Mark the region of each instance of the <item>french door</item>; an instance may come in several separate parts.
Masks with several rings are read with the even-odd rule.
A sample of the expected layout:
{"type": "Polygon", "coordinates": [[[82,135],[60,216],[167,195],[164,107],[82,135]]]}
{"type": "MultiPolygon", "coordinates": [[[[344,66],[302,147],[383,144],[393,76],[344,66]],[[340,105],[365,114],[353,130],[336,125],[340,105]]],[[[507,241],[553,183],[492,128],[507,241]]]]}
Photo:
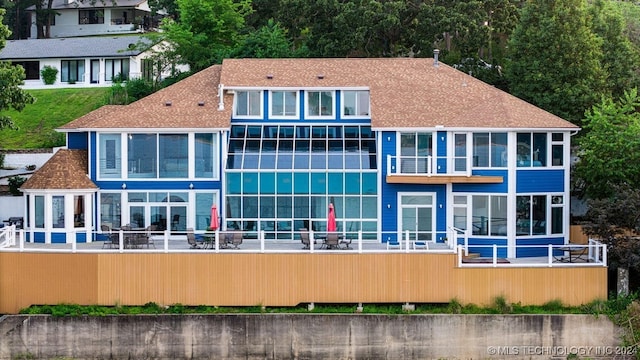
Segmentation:
{"type": "Polygon", "coordinates": [[[435,237],[434,228],[435,230],[435,215],[434,206],[436,193],[399,193],[400,212],[399,221],[399,228],[402,233],[403,240],[408,231],[410,241],[434,241],[435,237]]]}

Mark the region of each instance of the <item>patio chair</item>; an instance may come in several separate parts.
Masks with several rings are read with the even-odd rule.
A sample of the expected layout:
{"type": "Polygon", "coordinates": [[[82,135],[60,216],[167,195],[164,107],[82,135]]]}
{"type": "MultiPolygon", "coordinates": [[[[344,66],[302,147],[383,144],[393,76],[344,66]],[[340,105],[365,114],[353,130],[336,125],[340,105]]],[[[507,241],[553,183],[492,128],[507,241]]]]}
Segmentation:
{"type": "Polygon", "coordinates": [[[394,249],[401,249],[401,243],[399,240],[393,239],[395,240],[388,240],[386,244],[387,244],[387,250],[394,249]]]}
{"type": "Polygon", "coordinates": [[[187,233],[186,231],[187,236],[187,240],[189,244],[191,249],[201,249],[201,247],[197,242],[195,238],[195,234],[194,233],[193,228],[187,228],[187,233]]]}
{"type": "Polygon", "coordinates": [[[117,244],[119,244],[118,238],[118,234],[116,233],[112,233],[111,228],[107,225],[101,225],[101,230],[102,232],[106,237],[103,243],[103,247],[101,248],[112,248],[117,244]],[[114,243],[114,239],[115,237],[115,241],[114,243]]]}
{"type": "Polygon", "coordinates": [[[233,231],[231,235],[229,245],[232,245],[234,249],[238,249],[238,247],[243,241],[243,233],[239,231],[233,231]]]}
{"type": "Polygon", "coordinates": [[[342,249],[353,249],[349,246],[352,242],[352,238],[345,236],[343,237],[341,237],[340,240],[339,244],[342,249]]]}
{"type": "Polygon", "coordinates": [[[160,234],[157,229],[159,227],[156,225],[149,225],[146,230],[146,236],[147,240],[146,244],[148,249],[152,245],[154,249],[155,248],[154,237],[155,236],[160,234]]]}
{"type": "Polygon", "coordinates": [[[428,241],[420,240],[419,240],[411,242],[413,243],[413,250],[422,249],[429,250],[428,241]]]}
{"type": "Polygon", "coordinates": [[[339,234],[334,232],[329,232],[331,233],[327,233],[326,238],[324,244],[325,245],[327,249],[338,249],[339,247],[339,234]]]}
{"type": "Polygon", "coordinates": [[[310,241],[309,232],[307,228],[300,228],[299,231],[300,231],[300,235],[301,241],[303,245],[303,249],[310,249],[310,241]]]}

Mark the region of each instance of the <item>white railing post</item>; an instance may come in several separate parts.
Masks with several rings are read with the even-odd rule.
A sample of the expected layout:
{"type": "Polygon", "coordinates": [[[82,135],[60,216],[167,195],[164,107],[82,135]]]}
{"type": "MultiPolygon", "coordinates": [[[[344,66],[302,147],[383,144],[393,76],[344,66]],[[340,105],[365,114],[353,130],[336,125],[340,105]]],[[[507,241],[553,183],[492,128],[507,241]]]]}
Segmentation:
{"type": "Polygon", "coordinates": [[[76,253],[77,247],[77,232],[76,230],[72,230],[71,232],[72,242],[72,253],[76,253]]]}
{"type": "Polygon", "coordinates": [[[498,266],[497,265],[497,244],[493,244],[493,248],[492,261],[494,267],[498,266]]]}
{"type": "Polygon", "coordinates": [[[405,243],[406,241],[405,248],[405,252],[408,253],[410,249],[410,235],[409,230],[406,230],[405,233],[405,243]]]}
{"type": "Polygon", "coordinates": [[[361,253],[362,253],[363,248],[362,247],[362,230],[358,230],[358,239],[357,237],[358,245],[358,252],[361,253]]]}
{"type": "Polygon", "coordinates": [[[548,266],[551,267],[553,262],[553,246],[552,244],[548,244],[548,258],[547,263],[548,261],[548,266]]]}
{"type": "Polygon", "coordinates": [[[21,230],[20,243],[20,252],[23,252],[24,250],[25,237],[24,230],[21,230]]]}
{"type": "Polygon", "coordinates": [[[168,253],[169,249],[169,235],[168,230],[164,230],[166,231],[163,231],[163,237],[162,235],[163,241],[163,248],[165,253],[168,253]]]}
{"type": "Polygon", "coordinates": [[[456,244],[457,255],[458,267],[462,267],[462,259],[463,257],[462,252],[463,250],[461,246],[457,245],[456,244]]]}
{"type": "Polygon", "coordinates": [[[309,249],[310,253],[313,253],[315,249],[315,237],[314,232],[315,231],[311,230],[309,232],[309,249]]]}
{"type": "Polygon", "coordinates": [[[219,252],[219,247],[220,241],[219,230],[216,230],[215,238],[214,239],[214,244],[215,242],[214,248],[215,252],[219,252]]]}
{"type": "Polygon", "coordinates": [[[120,229],[118,234],[119,238],[119,252],[121,252],[122,254],[124,247],[124,233],[122,229],[120,229]]]}
{"type": "Polygon", "coordinates": [[[260,230],[259,235],[260,245],[260,249],[261,253],[264,253],[265,251],[265,232],[264,230],[260,230]]]}
{"type": "Polygon", "coordinates": [[[464,242],[465,256],[468,256],[469,254],[468,234],[468,230],[464,231],[464,242]]]}
{"type": "Polygon", "coordinates": [[[603,250],[602,253],[602,258],[603,266],[607,267],[607,245],[605,244],[603,244],[601,245],[603,250]]]}

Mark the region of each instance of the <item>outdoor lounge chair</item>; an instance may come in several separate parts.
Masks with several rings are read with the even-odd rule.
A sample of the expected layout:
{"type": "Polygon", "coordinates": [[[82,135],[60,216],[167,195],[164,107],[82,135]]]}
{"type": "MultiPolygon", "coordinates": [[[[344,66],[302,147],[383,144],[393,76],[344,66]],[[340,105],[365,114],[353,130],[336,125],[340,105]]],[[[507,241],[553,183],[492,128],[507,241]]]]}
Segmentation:
{"type": "Polygon", "coordinates": [[[326,238],[324,244],[325,245],[327,249],[338,249],[339,247],[339,234],[335,232],[329,232],[331,233],[327,233],[326,238]]]}
{"type": "Polygon", "coordinates": [[[231,232],[230,240],[229,241],[229,245],[233,246],[234,249],[238,249],[238,247],[243,241],[243,235],[241,231],[233,231],[235,232],[231,232]]]}
{"type": "Polygon", "coordinates": [[[344,237],[341,238],[339,244],[342,249],[352,249],[350,246],[352,239],[349,237],[344,236],[344,237]]]}
{"type": "Polygon", "coordinates": [[[187,239],[191,249],[201,249],[201,248],[200,244],[198,244],[195,238],[195,234],[194,233],[193,228],[187,228],[187,233],[186,231],[187,239]]]}
{"type": "Polygon", "coordinates": [[[300,235],[301,241],[303,245],[303,249],[310,249],[310,239],[309,232],[307,228],[300,228],[300,235]]]}
{"type": "Polygon", "coordinates": [[[103,248],[108,248],[119,247],[119,236],[117,233],[113,233],[108,225],[101,225],[101,229],[102,233],[106,236],[106,238],[103,243],[103,248]]]}

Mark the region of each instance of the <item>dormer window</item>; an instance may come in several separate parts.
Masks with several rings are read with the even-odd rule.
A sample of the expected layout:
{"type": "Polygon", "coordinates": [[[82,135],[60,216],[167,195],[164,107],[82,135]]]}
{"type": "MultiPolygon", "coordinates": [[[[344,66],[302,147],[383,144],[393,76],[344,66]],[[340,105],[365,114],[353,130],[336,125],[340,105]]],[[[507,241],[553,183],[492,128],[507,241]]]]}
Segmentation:
{"type": "Polygon", "coordinates": [[[236,94],[234,98],[234,113],[235,117],[240,118],[262,118],[262,111],[261,113],[262,106],[262,100],[261,91],[257,90],[252,90],[248,91],[235,91],[236,94]]]}
{"type": "Polygon", "coordinates": [[[368,117],[370,113],[370,108],[369,91],[365,90],[346,90],[342,92],[342,117],[368,117]]]}
{"type": "Polygon", "coordinates": [[[270,91],[270,117],[275,118],[296,118],[298,113],[297,91],[270,91]]]}
{"type": "Polygon", "coordinates": [[[334,104],[335,92],[331,91],[306,91],[306,117],[310,118],[319,117],[335,117],[334,112],[334,104]]]}

